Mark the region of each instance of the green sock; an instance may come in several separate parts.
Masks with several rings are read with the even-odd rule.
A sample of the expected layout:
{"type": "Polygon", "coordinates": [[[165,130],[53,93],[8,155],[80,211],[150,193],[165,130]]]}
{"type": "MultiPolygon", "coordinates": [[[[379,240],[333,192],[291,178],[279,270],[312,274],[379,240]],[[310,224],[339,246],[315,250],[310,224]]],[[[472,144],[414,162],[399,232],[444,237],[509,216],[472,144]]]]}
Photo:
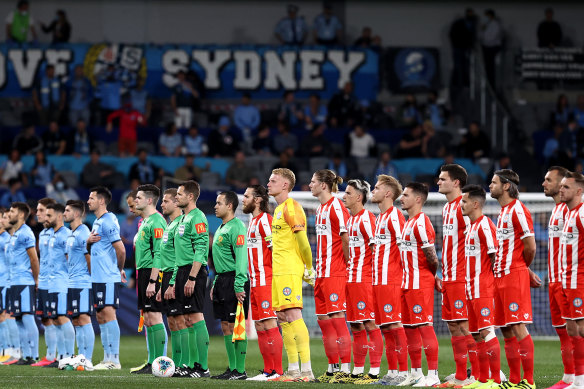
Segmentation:
{"type": "Polygon", "coordinates": [[[154,354],[153,356],[153,360],[158,357],[163,356],[166,344],[166,330],[165,325],[161,323],[150,327],[149,332],[153,332],[152,337],[152,344],[154,345],[154,349],[149,349],[151,350],[150,354],[154,354]]]}
{"type": "Polygon", "coordinates": [[[189,332],[188,328],[184,328],[179,331],[180,335],[180,343],[181,345],[182,357],[180,361],[178,366],[182,367],[184,365],[189,365],[190,352],[189,351],[189,332]]]}
{"type": "Polygon", "coordinates": [[[236,366],[236,370],[240,373],[244,373],[245,371],[246,354],[247,348],[247,339],[243,340],[239,340],[234,343],[235,354],[236,366]]]}
{"type": "Polygon", "coordinates": [[[200,361],[199,360],[199,355],[197,345],[197,340],[196,331],[194,327],[194,326],[188,328],[189,361],[188,364],[189,367],[193,368],[195,363],[200,361]]]}
{"type": "Polygon", "coordinates": [[[179,367],[183,365],[181,365],[182,357],[181,340],[181,336],[180,331],[171,331],[172,358],[174,363],[176,367],[179,367]]]}
{"type": "Polygon", "coordinates": [[[227,353],[229,364],[229,369],[233,371],[236,367],[236,362],[235,347],[233,343],[232,342],[232,335],[224,335],[224,341],[227,353]]]}
{"type": "Polygon", "coordinates": [[[155,358],[154,355],[153,337],[154,333],[151,327],[147,327],[146,330],[146,336],[148,348],[148,363],[151,365],[155,358]]]}
{"type": "Polygon", "coordinates": [[[199,363],[204,371],[208,369],[208,360],[209,338],[209,334],[207,329],[205,319],[194,324],[193,327],[196,331],[196,336],[197,346],[199,353],[199,363]]]}

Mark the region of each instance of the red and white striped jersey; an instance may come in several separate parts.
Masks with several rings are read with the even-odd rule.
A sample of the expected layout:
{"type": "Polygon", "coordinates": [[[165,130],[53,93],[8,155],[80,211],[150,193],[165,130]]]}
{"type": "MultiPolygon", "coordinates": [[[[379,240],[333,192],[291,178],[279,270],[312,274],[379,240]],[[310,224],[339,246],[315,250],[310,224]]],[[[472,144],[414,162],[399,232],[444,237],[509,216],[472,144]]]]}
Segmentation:
{"type": "Polygon", "coordinates": [[[387,285],[390,283],[397,283],[402,281],[403,274],[400,253],[398,243],[401,238],[403,227],[405,223],[405,218],[402,212],[395,207],[391,206],[388,210],[377,217],[375,235],[375,244],[372,269],[373,271],[373,285],[387,285]]]}
{"type": "Polygon", "coordinates": [[[272,274],[272,261],[271,242],[272,234],[271,230],[272,220],[272,216],[267,213],[263,212],[251,219],[248,228],[247,235],[248,267],[251,287],[263,286],[271,284],[272,274]]]}
{"type": "Polygon", "coordinates": [[[483,297],[493,297],[494,287],[494,279],[492,263],[489,254],[496,253],[498,243],[496,237],[496,227],[489,217],[483,215],[474,222],[472,222],[466,235],[464,244],[465,248],[466,264],[466,284],[467,296],[471,299],[483,297]]]}
{"type": "Polygon", "coordinates": [[[316,211],[315,226],[317,238],[316,278],[324,278],[336,276],[346,277],[347,273],[347,268],[342,248],[341,234],[347,232],[346,225],[349,217],[349,213],[345,206],[339,199],[333,197],[324,204],[319,205],[316,211]]]}
{"type": "Polygon", "coordinates": [[[584,287],[584,267],[579,265],[579,259],[584,257],[584,208],[581,202],[578,206],[568,212],[565,222],[561,238],[561,252],[562,268],[561,279],[563,288],[568,289],[576,289],[584,287]]]}
{"type": "Polygon", "coordinates": [[[461,204],[462,196],[459,196],[454,200],[446,204],[443,209],[443,237],[442,260],[442,267],[443,281],[462,281],[466,275],[465,268],[466,264],[464,243],[465,237],[465,232],[470,223],[470,219],[462,214],[461,204]]]}
{"type": "Polygon", "coordinates": [[[430,220],[425,213],[421,212],[419,214],[411,218],[405,223],[399,245],[403,270],[402,289],[411,289],[434,288],[434,275],[430,270],[423,249],[434,246],[435,236],[435,232],[430,220]]]}
{"type": "Polygon", "coordinates": [[[497,222],[497,239],[499,244],[494,267],[494,271],[495,277],[501,277],[508,274],[513,270],[519,268],[525,268],[526,264],[523,255],[524,245],[522,240],[530,236],[534,236],[534,232],[532,218],[530,212],[524,204],[516,199],[501,209],[497,222]]]}
{"type": "Polygon", "coordinates": [[[548,225],[548,276],[549,282],[561,282],[560,275],[561,277],[562,262],[560,259],[560,241],[566,217],[568,212],[568,208],[566,204],[561,202],[556,204],[552,212],[548,225]]]}
{"type": "Polygon", "coordinates": [[[372,280],[372,258],[373,250],[371,246],[374,242],[375,220],[375,216],[370,211],[363,209],[355,215],[350,217],[347,224],[347,228],[349,235],[349,250],[348,283],[364,283],[371,284],[372,280]]]}

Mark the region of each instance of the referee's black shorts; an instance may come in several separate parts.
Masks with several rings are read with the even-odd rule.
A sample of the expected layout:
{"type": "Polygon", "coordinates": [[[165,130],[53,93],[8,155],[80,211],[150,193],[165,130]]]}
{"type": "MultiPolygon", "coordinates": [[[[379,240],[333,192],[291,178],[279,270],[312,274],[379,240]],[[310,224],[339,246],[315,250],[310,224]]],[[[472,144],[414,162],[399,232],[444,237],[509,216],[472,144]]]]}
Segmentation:
{"type": "MultiPolygon", "coordinates": [[[[234,288],[235,276],[235,272],[220,273],[218,274],[213,289],[213,307],[215,319],[217,319],[231,323],[235,323],[235,317],[238,301],[236,297],[234,288]]],[[[244,285],[244,290],[246,294],[243,304],[244,313],[247,320],[249,307],[250,283],[248,279],[244,285]]]]}
{"type": "Polygon", "coordinates": [[[162,302],[156,301],[156,294],[160,288],[159,275],[157,277],[157,281],[155,285],[155,293],[150,299],[146,295],[146,291],[149,284],[152,268],[143,268],[137,270],[138,299],[138,309],[142,310],[145,312],[163,312],[163,306],[162,302]]]}
{"type": "MultiPolygon", "coordinates": [[[[164,300],[164,295],[166,291],[170,285],[169,283],[172,277],[173,271],[168,272],[163,272],[161,291],[165,312],[169,316],[175,316],[182,315],[182,306],[176,298],[168,300],[164,300]]],[[[175,298],[176,296],[176,288],[175,290],[175,298]]]]}
{"type": "Polygon", "coordinates": [[[181,305],[183,314],[196,313],[202,313],[204,308],[204,303],[206,295],[206,286],[208,273],[206,267],[207,266],[202,266],[199,271],[195,281],[195,286],[193,294],[188,298],[184,293],[184,287],[188,279],[192,266],[191,264],[178,267],[175,283],[175,298],[181,305]]]}

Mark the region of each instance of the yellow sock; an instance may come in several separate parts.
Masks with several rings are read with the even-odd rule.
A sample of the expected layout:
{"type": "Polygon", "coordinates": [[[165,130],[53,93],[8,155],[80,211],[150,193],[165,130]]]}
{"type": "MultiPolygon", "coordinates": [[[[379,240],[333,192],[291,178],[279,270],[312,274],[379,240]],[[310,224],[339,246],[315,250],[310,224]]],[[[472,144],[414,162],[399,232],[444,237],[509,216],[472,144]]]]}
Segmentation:
{"type": "Polygon", "coordinates": [[[309,333],[307,328],[303,319],[302,318],[290,323],[290,325],[295,335],[296,347],[300,356],[300,360],[302,364],[303,370],[305,366],[310,364],[310,344],[309,333]]]}
{"type": "Polygon", "coordinates": [[[283,338],[283,342],[286,350],[289,365],[292,364],[298,364],[298,351],[297,344],[295,338],[295,334],[291,323],[282,323],[281,325],[283,338]]]}

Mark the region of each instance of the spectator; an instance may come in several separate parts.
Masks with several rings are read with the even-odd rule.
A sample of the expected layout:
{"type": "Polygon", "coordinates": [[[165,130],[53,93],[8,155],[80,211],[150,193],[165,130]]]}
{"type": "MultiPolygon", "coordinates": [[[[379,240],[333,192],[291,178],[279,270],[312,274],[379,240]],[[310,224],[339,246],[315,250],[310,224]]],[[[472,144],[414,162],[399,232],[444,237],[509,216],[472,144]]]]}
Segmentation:
{"type": "Polygon", "coordinates": [[[424,116],[426,120],[430,120],[435,130],[440,131],[444,129],[447,123],[449,113],[445,105],[438,102],[438,96],[435,91],[431,91],[428,96],[427,103],[424,110],[424,116]]]}
{"type": "Polygon", "coordinates": [[[92,97],[92,87],[90,82],[84,75],[82,65],[76,65],[74,72],[74,77],[65,85],[68,92],[69,114],[69,121],[71,126],[75,126],[79,119],[83,119],[85,123],[89,123],[90,117],[90,105],[92,97]]]}
{"type": "Polygon", "coordinates": [[[17,4],[17,10],[10,12],[5,20],[6,24],[6,33],[7,41],[12,41],[18,43],[24,43],[28,41],[28,31],[30,30],[32,36],[35,42],[37,38],[36,32],[34,26],[35,25],[33,17],[29,12],[29,2],[25,0],[20,0],[17,4]]]}
{"type": "Polygon", "coordinates": [[[229,118],[226,116],[222,116],[219,121],[219,127],[210,133],[208,139],[209,153],[211,156],[216,158],[221,157],[233,157],[236,151],[240,150],[239,144],[239,140],[235,133],[230,129],[231,125],[229,118]]]}
{"type": "Polygon", "coordinates": [[[204,138],[199,132],[197,126],[191,126],[188,133],[185,137],[185,143],[186,153],[199,157],[207,154],[208,148],[204,138]]]}
{"type": "Polygon", "coordinates": [[[424,135],[422,127],[420,125],[416,125],[411,129],[409,133],[405,134],[402,138],[399,144],[396,156],[397,159],[406,158],[420,158],[424,157],[423,153],[423,149],[424,135]]]}
{"type": "Polygon", "coordinates": [[[47,197],[55,199],[59,203],[64,204],[69,200],[79,200],[79,196],[74,189],[70,188],[63,176],[56,172],[54,179],[46,185],[46,189],[47,197]]]}
{"type": "Polygon", "coordinates": [[[451,82],[452,85],[459,88],[469,85],[470,78],[470,56],[476,40],[476,15],[472,9],[467,8],[465,12],[465,16],[454,21],[450,28],[449,36],[452,47],[453,63],[451,82]]]}
{"type": "Polygon", "coordinates": [[[431,121],[427,120],[422,125],[424,135],[422,153],[426,158],[442,158],[446,151],[445,145],[441,139],[436,133],[434,129],[431,121]]]}
{"type": "Polygon", "coordinates": [[[407,94],[405,100],[402,104],[399,111],[399,122],[401,126],[410,128],[422,123],[422,116],[420,112],[420,109],[417,103],[416,98],[413,94],[407,94]]]}
{"type": "Polygon", "coordinates": [[[343,178],[343,181],[347,181],[349,177],[349,170],[346,163],[343,160],[341,153],[335,153],[332,158],[327,164],[326,168],[335,172],[339,176],[343,178]]]}
{"type": "Polygon", "coordinates": [[[577,104],[573,111],[573,117],[577,124],[580,128],[584,128],[584,94],[582,94],[577,96],[577,104]]]}
{"type": "Polygon", "coordinates": [[[481,130],[479,124],[476,122],[471,122],[467,132],[463,137],[460,144],[464,157],[476,160],[480,158],[490,157],[490,147],[491,143],[489,138],[485,132],[481,130]]]}
{"type": "MultiPolygon", "coordinates": [[[[134,238],[138,232],[139,224],[139,219],[132,212],[126,211],[126,218],[124,222],[120,223],[120,237],[124,245],[126,254],[126,259],[125,264],[127,267],[129,263],[134,261],[133,257],[134,253],[134,238]]],[[[125,204],[126,209],[128,208],[125,197],[123,197],[121,201],[125,204]]]]}
{"type": "Polygon", "coordinates": [[[106,122],[109,115],[113,112],[122,108],[122,102],[121,97],[122,93],[123,83],[118,74],[114,65],[110,63],[107,68],[99,73],[97,77],[98,87],[99,94],[101,98],[100,102],[101,116],[101,122],[102,124],[106,122]]]}
{"type": "Polygon", "coordinates": [[[31,125],[24,128],[15,138],[13,142],[12,147],[18,151],[22,155],[32,155],[38,151],[43,149],[43,143],[40,137],[36,134],[34,126],[31,125]]]}
{"type": "Polygon", "coordinates": [[[252,140],[252,133],[254,133],[260,124],[260,113],[257,107],[251,105],[251,96],[246,92],[242,97],[242,104],[236,107],[234,113],[234,122],[243,135],[243,140],[247,145],[251,146],[252,140]]]}
{"type": "Polygon", "coordinates": [[[338,44],[341,42],[342,36],[342,31],[343,27],[340,21],[333,13],[331,4],[325,3],[323,7],[323,12],[314,18],[314,31],[313,31],[315,43],[328,46],[338,44]]]}
{"type": "Polygon", "coordinates": [[[144,89],[144,85],[145,81],[138,79],[137,86],[129,91],[129,97],[132,107],[139,112],[144,116],[144,123],[147,123],[149,119],[151,110],[151,102],[149,98],[148,92],[144,89]]]}
{"type": "Polygon", "coordinates": [[[94,148],[94,144],[92,136],[87,132],[86,126],[86,122],[82,119],[78,119],[76,125],[75,129],[69,133],[69,138],[67,144],[67,154],[71,154],[78,158],[81,156],[85,156],[89,155],[91,150],[94,148]]]}
{"type": "Polygon", "coordinates": [[[35,156],[35,163],[31,171],[31,176],[33,185],[39,187],[44,187],[48,184],[52,182],[55,172],[54,166],[48,161],[44,152],[42,151],[38,151],[35,156]]]}
{"type": "Polygon", "coordinates": [[[554,165],[558,165],[563,166],[566,161],[562,157],[563,152],[559,148],[560,144],[559,141],[561,137],[564,130],[563,126],[557,122],[554,127],[554,136],[546,140],[542,153],[544,160],[545,166],[548,167],[554,165]]]}
{"type": "Polygon", "coordinates": [[[553,19],[554,15],[554,12],[552,8],[547,8],[545,11],[545,19],[539,25],[537,31],[538,43],[538,47],[543,48],[552,48],[556,47],[561,46],[562,40],[562,29],[559,23],[553,19]]]}
{"type": "Polygon", "coordinates": [[[305,128],[308,130],[312,130],[316,126],[318,126],[326,122],[328,112],[326,105],[322,104],[321,105],[320,96],[316,94],[312,94],[309,99],[309,103],[304,108],[304,114],[305,128]]]}
{"type": "Polygon", "coordinates": [[[278,116],[278,120],[287,122],[291,128],[299,127],[300,123],[303,121],[304,115],[300,104],[295,101],[295,97],[293,91],[286,91],[283,96],[284,102],[280,104],[278,116]]]}
{"type": "Polygon", "coordinates": [[[503,169],[508,169],[512,170],[511,160],[509,155],[505,153],[500,153],[498,157],[494,162],[492,167],[488,175],[487,176],[487,180],[486,182],[488,186],[491,182],[495,171],[503,169]]]}
{"type": "Polygon", "coordinates": [[[322,124],[311,131],[309,136],[306,136],[303,140],[301,148],[305,156],[310,157],[319,157],[328,155],[330,145],[328,141],[324,135],[325,126],[326,125],[322,124]]]}
{"type": "Polygon", "coordinates": [[[362,28],[361,36],[354,42],[353,46],[361,47],[363,48],[367,48],[371,46],[373,40],[371,27],[365,27],[362,28]]]}
{"type": "Polygon", "coordinates": [[[287,6],[288,16],[280,20],[276,26],[274,32],[276,37],[281,44],[292,45],[303,45],[308,29],[304,18],[298,15],[298,6],[291,4],[287,6]]]}
{"type": "Polygon", "coordinates": [[[52,155],[62,155],[65,153],[67,144],[66,138],[62,131],[61,131],[57,122],[53,120],[49,124],[49,128],[42,135],[42,140],[44,145],[44,149],[47,154],[52,155]]]}
{"type": "Polygon", "coordinates": [[[573,166],[579,156],[579,151],[582,145],[579,135],[579,128],[577,122],[573,119],[568,122],[567,127],[562,133],[559,139],[559,147],[565,154],[568,165],[563,165],[570,170],[573,166]]]}
{"type": "Polygon", "coordinates": [[[8,184],[10,180],[15,179],[19,181],[26,181],[26,177],[23,173],[23,163],[21,160],[20,154],[17,149],[13,149],[10,154],[10,157],[4,162],[0,168],[0,172],[1,182],[4,185],[8,184]]]}
{"type": "Polygon", "coordinates": [[[33,102],[41,123],[45,125],[51,121],[58,121],[64,108],[65,100],[65,93],[60,79],[55,74],[55,69],[53,65],[46,65],[45,74],[36,80],[35,85],[32,91],[33,102]]]}
{"type": "Polygon", "coordinates": [[[285,168],[289,169],[295,173],[295,174],[299,172],[297,167],[291,160],[290,152],[286,151],[283,151],[279,156],[279,160],[272,166],[272,170],[279,168],[285,168]]]}
{"type": "Polygon", "coordinates": [[[13,202],[26,202],[26,198],[24,194],[21,189],[22,187],[22,183],[18,178],[13,178],[8,182],[9,190],[4,193],[0,199],[0,206],[8,209],[13,202]]]}
{"type": "Polygon", "coordinates": [[[373,137],[368,133],[366,131],[364,127],[360,125],[357,125],[352,132],[350,132],[347,136],[346,148],[347,150],[346,154],[354,158],[362,158],[369,157],[372,153],[375,147],[375,141],[373,137]]]}
{"type": "Polygon", "coordinates": [[[266,156],[272,156],[273,144],[270,128],[268,125],[263,125],[260,129],[253,142],[253,149],[256,154],[266,156]]]}
{"type": "Polygon", "coordinates": [[[90,160],[83,168],[81,175],[81,184],[86,188],[91,188],[96,186],[117,187],[124,187],[125,178],[121,173],[117,172],[114,167],[106,163],[100,161],[101,156],[99,150],[95,149],[90,153],[90,160]]]}
{"type": "Polygon", "coordinates": [[[388,151],[383,151],[380,156],[378,165],[375,171],[375,177],[383,174],[391,176],[397,179],[398,175],[398,171],[397,167],[391,160],[391,153],[388,151]]]}
{"type": "Polygon", "coordinates": [[[342,90],[338,92],[330,99],[328,107],[329,120],[331,127],[340,127],[345,126],[352,127],[355,121],[357,110],[357,102],[353,94],[353,83],[349,81],[345,83],[345,84],[342,90]]]}
{"type": "Polygon", "coordinates": [[[164,174],[163,170],[158,167],[148,160],[148,152],[144,149],[140,149],[138,152],[138,161],[131,166],[129,174],[129,180],[138,179],[141,184],[155,184],[164,174]]]}
{"type": "Polygon", "coordinates": [[[557,99],[556,108],[552,115],[551,125],[557,124],[566,125],[571,117],[572,113],[571,114],[567,96],[564,94],[560,94],[557,99]]]}
{"type": "Polygon", "coordinates": [[[211,163],[207,162],[206,167],[202,169],[194,165],[195,157],[193,154],[187,154],[185,157],[185,163],[182,167],[177,168],[174,174],[174,178],[180,181],[186,181],[191,180],[200,181],[203,172],[209,171],[211,163]]]}
{"type": "Polygon", "coordinates": [[[245,155],[242,151],[238,151],[235,155],[234,161],[231,165],[226,171],[225,180],[226,184],[230,185],[234,190],[244,190],[249,184],[249,182],[253,175],[252,169],[245,163],[245,155]]]}
{"type": "Polygon", "coordinates": [[[273,145],[274,153],[278,155],[287,150],[291,150],[292,154],[291,156],[297,152],[299,143],[297,136],[291,133],[288,124],[283,122],[278,122],[278,130],[279,134],[274,137],[273,145]]]}
{"type": "Polygon", "coordinates": [[[119,128],[118,149],[120,156],[133,155],[136,153],[137,141],[137,125],[144,125],[144,117],[139,112],[132,108],[130,103],[126,103],[123,109],[119,109],[111,113],[107,117],[107,122],[106,131],[110,133],[113,129],[113,120],[119,118],[119,128]]]}
{"type": "MultiPolygon", "coordinates": [[[[137,189],[140,185],[140,181],[136,179],[130,180],[130,187],[125,191],[124,191],[120,197],[119,208],[124,214],[128,215],[135,215],[131,213],[129,208],[130,206],[128,203],[130,199],[134,200],[137,193],[137,189]]],[[[134,236],[132,236],[130,241],[133,241],[134,236]]]]}
{"type": "Polygon", "coordinates": [[[160,154],[164,155],[168,157],[173,156],[177,156],[181,155],[183,142],[182,135],[178,131],[175,123],[169,123],[167,126],[166,131],[160,135],[159,140],[159,148],[160,154]]]}
{"type": "Polygon", "coordinates": [[[175,123],[178,128],[190,128],[192,123],[192,107],[194,103],[194,100],[199,98],[199,94],[192,85],[186,78],[186,73],[181,69],[177,74],[177,83],[172,88],[171,105],[175,115],[175,123]]]}
{"type": "Polygon", "coordinates": [[[501,25],[495,14],[494,10],[490,9],[486,9],[485,14],[487,21],[482,27],[481,40],[486,76],[491,86],[495,89],[496,85],[496,71],[495,67],[496,61],[496,57],[501,49],[503,41],[503,33],[501,25]]]}
{"type": "Polygon", "coordinates": [[[52,33],[52,44],[67,43],[69,42],[71,33],[71,25],[67,18],[65,10],[58,9],[56,13],[56,17],[48,26],[41,22],[41,27],[44,33],[52,33]]]}

